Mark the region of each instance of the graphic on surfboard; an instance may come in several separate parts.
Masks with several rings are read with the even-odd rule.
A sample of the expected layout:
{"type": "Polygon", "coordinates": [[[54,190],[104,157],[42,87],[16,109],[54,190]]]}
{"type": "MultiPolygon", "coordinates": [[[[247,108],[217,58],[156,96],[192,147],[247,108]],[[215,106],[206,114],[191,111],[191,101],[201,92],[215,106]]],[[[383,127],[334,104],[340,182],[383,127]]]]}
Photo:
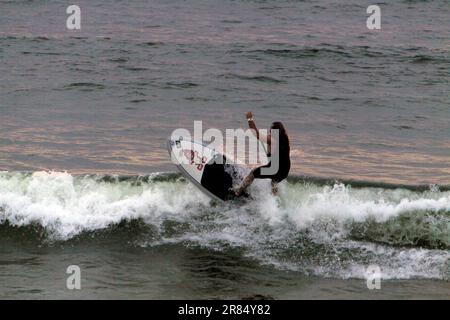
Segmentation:
{"type": "Polygon", "coordinates": [[[242,173],[245,169],[236,164],[228,163],[226,156],[199,142],[183,139],[183,136],[175,139],[171,138],[168,142],[168,150],[172,160],[183,175],[185,177],[211,198],[223,201],[231,200],[236,198],[232,189],[242,180],[242,173]]]}

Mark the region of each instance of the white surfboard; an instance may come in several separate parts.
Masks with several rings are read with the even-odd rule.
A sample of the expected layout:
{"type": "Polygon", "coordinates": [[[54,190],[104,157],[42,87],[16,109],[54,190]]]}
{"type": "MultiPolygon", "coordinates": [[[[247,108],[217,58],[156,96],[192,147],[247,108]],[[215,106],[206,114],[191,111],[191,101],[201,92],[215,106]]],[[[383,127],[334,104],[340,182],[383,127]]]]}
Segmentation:
{"type": "Polygon", "coordinates": [[[206,194],[212,198],[217,200],[226,201],[236,198],[232,189],[234,185],[238,184],[242,178],[240,173],[243,170],[237,164],[227,163],[226,156],[207,146],[199,142],[188,140],[184,140],[182,136],[178,138],[172,138],[168,140],[168,149],[172,160],[183,175],[197,187],[206,194]]]}

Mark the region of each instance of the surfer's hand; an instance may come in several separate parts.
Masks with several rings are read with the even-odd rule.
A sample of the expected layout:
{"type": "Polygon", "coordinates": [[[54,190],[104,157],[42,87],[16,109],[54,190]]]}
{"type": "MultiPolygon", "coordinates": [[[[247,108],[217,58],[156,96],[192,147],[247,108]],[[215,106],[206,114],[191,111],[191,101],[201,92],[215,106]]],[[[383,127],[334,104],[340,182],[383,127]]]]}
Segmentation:
{"type": "Polygon", "coordinates": [[[246,115],[247,120],[248,119],[253,118],[253,116],[252,112],[247,112],[246,115]]]}

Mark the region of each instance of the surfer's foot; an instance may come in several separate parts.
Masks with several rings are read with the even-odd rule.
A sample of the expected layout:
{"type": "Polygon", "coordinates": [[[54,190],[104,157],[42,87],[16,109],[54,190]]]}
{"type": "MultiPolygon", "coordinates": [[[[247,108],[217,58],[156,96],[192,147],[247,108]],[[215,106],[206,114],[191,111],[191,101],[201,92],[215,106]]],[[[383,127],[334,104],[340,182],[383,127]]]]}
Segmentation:
{"type": "Polygon", "coordinates": [[[277,183],[273,181],[272,181],[271,185],[272,189],[272,195],[274,196],[278,196],[278,183],[277,183]]]}
{"type": "Polygon", "coordinates": [[[241,196],[244,190],[242,188],[238,188],[234,190],[234,193],[236,197],[237,197],[241,196]]]}

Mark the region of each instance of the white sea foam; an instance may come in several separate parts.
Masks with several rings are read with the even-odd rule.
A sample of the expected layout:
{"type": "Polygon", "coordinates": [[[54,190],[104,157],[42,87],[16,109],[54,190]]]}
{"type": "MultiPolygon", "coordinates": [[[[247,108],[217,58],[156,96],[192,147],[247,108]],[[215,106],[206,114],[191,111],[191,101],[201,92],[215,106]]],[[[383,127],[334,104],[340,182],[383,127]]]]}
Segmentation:
{"type": "Polygon", "coordinates": [[[442,192],[435,189],[425,192],[414,192],[406,189],[354,188],[340,184],[325,186],[303,183],[283,183],[280,187],[280,198],[270,196],[270,184],[266,181],[258,181],[251,190],[255,199],[243,204],[212,204],[209,199],[190,184],[176,179],[157,179],[139,183],[135,179],[111,181],[90,176],[75,177],[67,173],[57,172],[36,172],[31,174],[15,173],[0,173],[0,222],[19,227],[37,224],[44,228],[52,239],[64,241],[88,231],[101,230],[125,221],[140,219],[145,223],[156,227],[160,234],[157,238],[140,242],[141,247],[178,243],[188,243],[216,250],[222,250],[226,247],[236,247],[242,249],[245,255],[277,267],[303,271],[324,276],[365,278],[365,267],[370,264],[380,264],[385,279],[397,278],[402,279],[414,277],[442,279],[448,277],[450,209],[450,191],[442,192]],[[447,249],[435,248],[403,247],[404,236],[422,239],[442,245],[447,249]],[[186,223],[189,227],[173,233],[164,231],[161,227],[167,221],[186,223]],[[352,237],[360,224],[369,229],[364,231],[361,241],[356,241],[352,237]],[[379,227],[371,234],[369,222],[379,227]],[[410,222],[404,219],[412,217],[410,222]]]}
{"type": "Polygon", "coordinates": [[[162,214],[172,215],[176,218],[189,213],[188,207],[194,204],[206,203],[208,199],[188,184],[161,182],[157,184],[148,184],[141,186],[134,186],[129,182],[112,183],[106,182],[100,182],[87,178],[80,178],[76,179],[68,173],[54,172],[36,172],[29,176],[24,176],[20,174],[2,175],[0,179],[0,208],[2,208],[1,220],[6,221],[15,226],[23,226],[33,223],[37,223],[46,228],[55,236],[61,239],[68,239],[81,232],[102,229],[125,220],[129,220],[141,218],[150,223],[158,223],[162,214]]]}

